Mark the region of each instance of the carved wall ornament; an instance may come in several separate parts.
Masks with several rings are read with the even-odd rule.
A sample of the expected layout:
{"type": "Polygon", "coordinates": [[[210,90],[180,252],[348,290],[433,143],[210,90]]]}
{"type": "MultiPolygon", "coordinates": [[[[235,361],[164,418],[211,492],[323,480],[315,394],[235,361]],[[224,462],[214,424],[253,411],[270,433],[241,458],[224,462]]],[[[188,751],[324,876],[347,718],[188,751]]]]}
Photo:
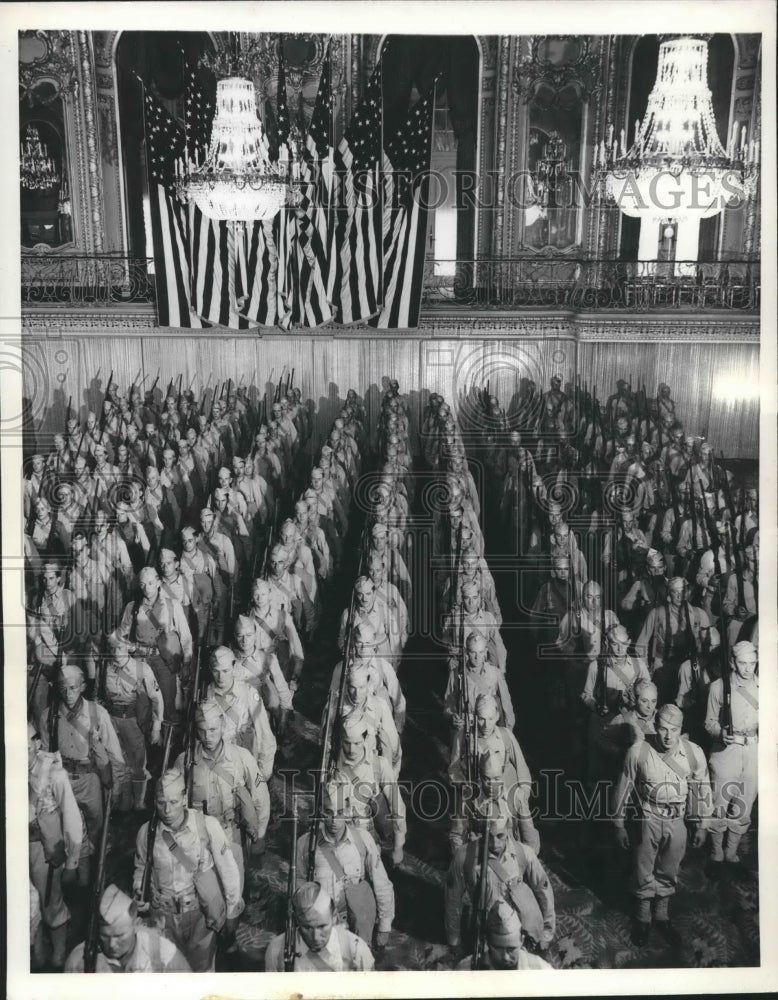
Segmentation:
{"type": "Polygon", "coordinates": [[[19,79],[20,97],[31,106],[38,104],[49,104],[67,94],[76,95],[78,85],[75,54],[72,33],[68,31],[27,30],[19,32],[19,79]]]}
{"type": "Polygon", "coordinates": [[[525,103],[533,100],[549,107],[569,107],[576,103],[588,101],[601,85],[599,52],[593,51],[589,36],[539,35],[531,37],[530,54],[518,62],[512,83],[514,95],[525,103]]]}

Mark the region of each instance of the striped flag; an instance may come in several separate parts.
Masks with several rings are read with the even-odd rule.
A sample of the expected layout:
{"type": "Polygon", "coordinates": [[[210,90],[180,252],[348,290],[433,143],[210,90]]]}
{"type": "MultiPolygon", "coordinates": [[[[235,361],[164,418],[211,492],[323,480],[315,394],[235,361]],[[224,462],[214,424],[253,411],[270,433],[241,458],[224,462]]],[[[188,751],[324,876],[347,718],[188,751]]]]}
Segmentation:
{"type": "Polygon", "coordinates": [[[382,228],[382,65],[380,59],[367,86],[363,99],[353,116],[335,154],[335,179],[338,205],[336,226],[330,249],[336,268],[333,283],[333,299],[339,309],[338,318],[340,323],[347,324],[366,320],[377,314],[383,301],[382,228]]]}
{"type": "Polygon", "coordinates": [[[185,145],[184,129],[144,87],[144,115],[151,226],[156,284],[157,316],[159,326],[201,328],[205,325],[191,308],[187,221],[187,213],[174,193],[175,171],[175,160],[183,156],[185,145]]]}
{"type": "MultiPolygon", "coordinates": [[[[277,218],[277,322],[283,329],[287,329],[295,322],[299,322],[300,311],[297,296],[299,285],[297,254],[297,223],[295,209],[285,206],[280,211],[277,218]]],[[[291,126],[287,97],[283,48],[283,39],[279,36],[279,55],[276,110],[277,120],[278,160],[288,160],[290,154],[289,141],[291,126]]]]}
{"type": "Polygon", "coordinates": [[[369,322],[373,327],[390,329],[416,327],[418,323],[422,291],[428,222],[429,178],[435,99],[435,85],[427,94],[416,103],[403,126],[385,148],[384,196],[385,200],[383,256],[384,301],[380,313],[369,322]]]}
{"type": "Polygon", "coordinates": [[[318,90],[310,124],[302,152],[300,197],[298,217],[299,270],[301,321],[305,327],[315,327],[334,319],[331,305],[335,268],[331,268],[328,253],[332,226],[333,134],[333,99],[331,87],[330,51],[328,47],[322,68],[318,90]]]}

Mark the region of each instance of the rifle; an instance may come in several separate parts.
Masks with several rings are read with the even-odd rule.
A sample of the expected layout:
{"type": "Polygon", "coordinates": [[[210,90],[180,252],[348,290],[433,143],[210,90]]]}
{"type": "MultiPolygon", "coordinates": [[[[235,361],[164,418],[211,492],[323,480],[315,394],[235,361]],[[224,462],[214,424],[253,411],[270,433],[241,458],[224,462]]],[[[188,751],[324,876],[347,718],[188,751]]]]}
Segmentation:
{"type": "Polygon", "coordinates": [[[49,752],[57,752],[59,749],[58,734],[59,722],[59,694],[57,673],[61,662],[61,644],[58,643],[58,654],[55,663],[54,680],[50,688],[50,701],[48,719],[49,741],[49,752]]]}
{"type": "Polygon", "coordinates": [[[715,519],[711,514],[705,501],[705,490],[701,477],[698,481],[703,500],[702,507],[702,515],[704,524],[703,539],[705,536],[705,530],[707,530],[707,538],[708,544],[714,552],[716,564],[716,572],[719,572],[718,563],[718,558],[721,542],[715,523],[715,519]]]}
{"type": "Polygon", "coordinates": [[[216,383],[213,392],[210,409],[209,418],[209,422],[213,420],[213,416],[215,403],[217,399],[217,389],[220,383],[216,383]]]}
{"type": "Polygon", "coordinates": [[[465,770],[466,780],[472,784],[477,780],[478,772],[478,757],[476,725],[471,714],[466,679],[466,642],[464,622],[464,597],[460,601],[460,617],[459,636],[460,658],[459,699],[458,710],[464,721],[463,732],[463,754],[465,761],[465,770]]]}
{"type": "Polygon", "coordinates": [[[723,708],[723,720],[722,731],[726,731],[731,736],[733,732],[733,725],[731,705],[731,687],[730,660],[729,640],[725,622],[721,596],[720,577],[717,582],[720,622],[719,620],[721,646],[723,659],[721,676],[722,680],[723,708]]]}
{"type": "MultiPolygon", "coordinates": [[[[339,680],[338,695],[331,736],[331,749],[327,771],[327,778],[332,779],[338,759],[342,729],[341,723],[343,702],[345,694],[347,669],[351,660],[354,630],[353,625],[355,614],[356,588],[352,587],[351,596],[346,626],[346,637],[343,654],[343,667],[339,680]]],[[[366,518],[360,542],[360,557],[357,576],[361,575],[362,564],[364,556],[365,541],[368,523],[366,518]]]]}
{"type": "Polygon", "coordinates": [[[691,562],[696,551],[697,541],[697,527],[696,506],[691,471],[691,462],[688,471],[689,489],[690,511],[692,530],[691,552],[688,558],[687,568],[691,562]]]}
{"type": "Polygon", "coordinates": [[[274,398],[274,403],[278,403],[280,401],[283,381],[283,370],[275,391],[274,398]]]}
{"type": "Polygon", "coordinates": [[[685,639],[689,658],[692,670],[692,675],[695,680],[699,677],[700,668],[697,648],[691,623],[690,610],[688,600],[684,600],[685,624],[685,639]]]}
{"type": "Polygon", "coordinates": [[[489,818],[486,817],[483,837],[479,883],[478,902],[475,913],[475,940],[471,966],[471,970],[477,970],[481,968],[483,961],[486,939],[486,903],[488,883],[488,865],[489,855],[488,851],[489,825],[489,818]]]}
{"type": "Polygon", "coordinates": [[[284,391],[284,399],[289,391],[294,370],[287,375],[286,385],[284,391]]]}
{"type": "MultiPolygon", "coordinates": [[[[322,806],[324,781],[330,767],[329,748],[331,736],[332,704],[333,693],[331,689],[327,700],[321,764],[318,774],[314,776],[314,809],[309,834],[307,864],[307,873],[308,881],[314,881],[315,865],[315,856],[322,806]]],[[[345,663],[343,669],[345,675],[345,663]]]]}
{"type": "Polygon", "coordinates": [[[568,535],[568,559],[570,566],[570,578],[572,590],[571,602],[572,618],[572,635],[579,636],[581,631],[581,612],[580,603],[578,598],[577,583],[575,568],[575,561],[573,557],[572,536],[572,530],[568,535]]]}
{"type": "MultiPolygon", "coordinates": [[[[156,833],[159,818],[155,796],[148,826],[146,842],[146,858],[139,893],[141,902],[150,902],[151,875],[153,864],[153,856],[156,833]]],[[[171,723],[163,722],[162,724],[166,729],[163,747],[163,760],[160,776],[166,772],[169,758],[173,728],[171,723]]]]}
{"type": "Polygon", "coordinates": [[[606,678],[607,668],[605,660],[606,633],[605,626],[605,612],[604,603],[601,596],[600,621],[600,630],[601,634],[600,643],[600,650],[597,660],[597,675],[595,685],[595,690],[597,691],[596,704],[596,711],[599,716],[604,717],[608,715],[607,692],[607,682],[606,678]]]}
{"type": "Polygon", "coordinates": [[[103,819],[98,857],[97,873],[93,889],[93,895],[86,939],[85,939],[83,956],[85,973],[94,973],[96,969],[98,942],[98,927],[100,904],[104,888],[106,860],[112,795],[111,789],[104,789],[103,794],[103,819]]]}
{"type": "Polygon", "coordinates": [[[296,928],[293,901],[296,890],[296,863],[298,818],[296,798],[293,793],[292,800],[292,833],[287,890],[287,906],[284,945],[284,970],[289,973],[295,970],[295,958],[296,928]]]}
{"type": "Polygon", "coordinates": [[[202,669],[201,664],[203,646],[210,629],[211,611],[209,607],[204,636],[198,644],[196,653],[191,695],[188,710],[188,716],[185,731],[186,744],[184,766],[186,780],[187,800],[189,809],[193,807],[193,794],[194,762],[196,746],[196,736],[195,715],[200,698],[201,678],[202,669]]]}
{"type": "MultiPolygon", "coordinates": [[[[736,530],[734,525],[735,511],[728,479],[724,469],[723,484],[726,505],[732,515],[728,520],[728,528],[730,535],[738,592],[738,603],[739,607],[745,607],[744,580],[743,575],[742,552],[738,542],[736,530]]],[[[741,530],[744,525],[745,519],[745,511],[741,515],[741,530]]],[[[723,451],[721,455],[723,461],[723,451]]]]}

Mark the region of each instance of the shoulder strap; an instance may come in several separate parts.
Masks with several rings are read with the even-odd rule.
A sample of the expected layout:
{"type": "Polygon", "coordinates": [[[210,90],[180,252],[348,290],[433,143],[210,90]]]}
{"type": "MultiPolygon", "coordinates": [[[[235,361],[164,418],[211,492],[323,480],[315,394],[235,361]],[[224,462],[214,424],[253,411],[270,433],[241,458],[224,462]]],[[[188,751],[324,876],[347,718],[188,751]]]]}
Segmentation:
{"type": "Polygon", "coordinates": [[[692,746],[690,741],[686,737],[682,736],[681,739],[681,743],[688,759],[690,763],[692,772],[698,769],[699,763],[696,753],[692,750],[692,746]]]}
{"type": "Polygon", "coordinates": [[[354,826],[350,831],[354,840],[360,855],[363,865],[366,870],[366,863],[368,851],[367,844],[365,840],[365,836],[359,827],[354,826]]]}
{"type": "Polygon", "coordinates": [[[90,700],[87,701],[91,727],[96,730],[99,726],[99,721],[96,702],[90,700]]]}
{"type": "Polygon", "coordinates": [[[150,948],[150,955],[152,967],[150,971],[154,972],[158,971],[162,971],[161,946],[161,942],[159,933],[152,929],[148,929],[148,937],[150,948]]]}
{"type": "Polygon", "coordinates": [[[337,880],[341,881],[345,879],[345,872],[331,845],[326,842],[320,842],[318,847],[334,874],[337,880]]]}
{"type": "Polygon", "coordinates": [[[354,965],[356,957],[356,944],[355,940],[356,935],[352,935],[345,926],[341,924],[336,924],[336,930],[339,940],[342,956],[345,964],[347,963],[349,967],[354,965]]]}

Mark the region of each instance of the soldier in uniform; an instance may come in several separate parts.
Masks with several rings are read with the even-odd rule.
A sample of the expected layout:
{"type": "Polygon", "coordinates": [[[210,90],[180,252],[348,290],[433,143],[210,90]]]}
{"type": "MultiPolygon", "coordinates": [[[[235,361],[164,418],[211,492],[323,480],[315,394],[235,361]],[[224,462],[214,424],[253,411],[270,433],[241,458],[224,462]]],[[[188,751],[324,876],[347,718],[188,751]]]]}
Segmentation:
{"type": "Polygon", "coordinates": [[[37,618],[31,621],[28,628],[32,644],[34,662],[30,672],[32,680],[37,664],[42,664],[41,673],[33,699],[32,717],[36,718],[45,711],[48,694],[48,682],[54,680],[54,671],[60,650],[72,644],[73,626],[72,610],[75,600],[73,593],[62,586],[62,573],[58,563],[48,562],[43,565],[42,579],[43,591],[37,609],[37,618]]]}
{"type": "MultiPolygon", "coordinates": [[[[486,878],[486,902],[487,910],[498,900],[505,900],[517,911],[527,938],[534,950],[545,950],[555,935],[556,919],[553,891],[547,875],[535,852],[529,846],[517,843],[511,835],[509,819],[495,815],[488,823],[488,849],[488,870],[486,878]]],[[[462,943],[463,914],[468,910],[473,912],[478,905],[480,874],[481,845],[478,840],[471,840],[457,850],[448,872],[445,889],[445,928],[448,946],[459,951],[462,943]]]]}
{"type": "Polygon", "coordinates": [[[100,641],[105,627],[105,614],[109,577],[105,566],[90,557],[85,534],[79,530],[73,533],[71,545],[72,561],[68,574],[68,586],[75,599],[73,610],[73,650],[83,661],[86,672],[90,680],[94,680],[100,641]]]}
{"type": "Polygon", "coordinates": [[[40,898],[42,923],[48,934],[50,945],[50,966],[60,972],[65,962],[67,933],[70,914],[62,894],[62,886],[76,883],[84,833],[82,817],[58,752],[45,752],[35,725],[28,721],[27,730],[28,745],[29,851],[29,878],[40,898]]]}
{"type": "Polygon", "coordinates": [[[163,696],[166,718],[169,722],[177,719],[176,697],[178,687],[187,680],[193,652],[191,633],[181,603],[161,594],[161,584],[157,571],[152,567],[145,567],[139,575],[141,596],[126,605],[117,633],[128,640],[135,654],[146,659],[153,672],[163,696]]]}
{"type": "Polygon", "coordinates": [[[209,662],[210,670],[213,679],[207,688],[206,697],[217,702],[225,717],[225,741],[243,747],[249,751],[257,762],[262,780],[268,781],[272,773],[277,746],[264,705],[257,691],[246,683],[235,678],[236,661],[233,651],[222,645],[212,652],[209,662]]]}
{"type": "MultiPolygon", "coordinates": [[[[221,706],[214,700],[207,700],[197,705],[194,718],[196,741],[192,764],[192,801],[202,807],[202,811],[218,820],[227,837],[239,872],[241,896],[243,892],[245,876],[244,856],[241,835],[242,829],[253,844],[252,852],[258,859],[264,852],[265,836],[270,817],[270,798],[266,779],[261,775],[255,759],[248,750],[225,739],[226,721],[221,706]]],[[[186,777],[186,753],[181,753],[173,766],[186,777]]]]}
{"type": "MultiPolygon", "coordinates": [[[[515,724],[515,716],[510,696],[504,676],[495,665],[487,661],[486,642],[478,632],[468,634],[465,645],[465,662],[464,679],[466,686],[467,702],[471,716],[474,712],[477,698],[481,694],[491,695],[499,706],[499,720],[507,729],[512,730],[515,724]]],[[[444,713],[453,724],[451,764],[455,763],[464,752],[462,744],[465,721],[460,709],[460,688],[462,681],[460,669],[450,670],[444,701],[444,713]]]]}
{"type": "Polygon", "coordinates": [[[482,635],[486,641],[489,660],[493,663],[505,674],[507,658],[507,652],[499,630],[499,626],[493,614],[482,605],[480,585],[476,582],[471,580],[461,586],[462,606],[456,605],[444,621],[443,632],[449,648],[449,662],[452,669],[460,655],[460,633],[463,627],[465,635],[476,632],[482,635]]]}
{"type": "Polygon", "coordinates": [[[147,784],[150,776],[146,768],[147,760],[146,733],[151,744],[158,745],[162,742],[161,730],[164,713],[164,701],[155,677],[147,662],[130,656],[128,641],[115,632],[106,637],[109,653],[105,663],[103,678],[103,699],[120,743],[126,766],[122,782],[116,793],[116,808],[120,810],[144,809],[147,784]]]}
{"type": "MultiPolygon", "coordinates": [[[[322,790],[321,816],[314,851],[313,878],[330,894],[335,907],[336,919],[362,938],[368,945],[372,945],[374,932],[376,947],[381,950],[386,946],[395,914],[394,888],[388,877],[375,841],[361,829],[349,822],[350,804],[345,795],[345,787],[326,783],[322,790]]],[[[310,834],[304,834],[299,837],[296,847],[298,872],[309,872],[310,834]]]]}
{"type": "Polygon", "coordinates": [[[51,746],[52,732],[39,719],[38,728],[45,750],[59,751],[63,766],[68,775],[77,802],[84,814],[90,839],[93,844],[98,844],[103,820],[103,789],[119,788],[124,772],[124,758],[119,740],[108,713],[102,706],[83,697],[85,682],[83,671],[76,665],[64,663],[56,680],[59,698],[56,704],[56,719],[52,721],[56,728],[57,747],[51,746]]]}
{"type": "Polygon", "coordinates": [[[601,731],[598,738],[598,747],[606,756],[607,760],[621,768],[626,751],[635,743],[645,738],[646,734],[655,734],[655,721],[657,702],[657,688],[651,681],[640,679],[634,685],[633,708],[626,702],[601,731]]]}
{"type": "Polygon", "coordinates": [[[730,670],[730,703],[731,721],[725,714],[724,683],[722,678],[713,681],[709,687],[705,728],[713,742],[709,761],[715,815],[710,821],[711,861],[713,866],[725,861],[733,866],[739,864],[738,847],[751,822],[751,813],[758,789],[757,779],[759,712],[759,682],[756,674],[757,650],[751,641],[740,641],[731,648],[730,663],[723,667],[730,670]]]}
{"type": "Polygon", "coordinates": [[[256,650],[275,654],[292,696],[298,688],[304,664],[303,650],[291,612],[275,606],[272,599],[273,591],[269,582],[257,579],[252,586],[252,602],[247,615],[256,622],[256,650]]]}
{"type": "MultiPolygon", "coordinates": [[[[336,921],[335,906],[331,897],[318,882],[305,882],[297,888],[293,900],[293,908],[296,929],[294,947],[294,972],[369,971],[374,970],[374,960],[369,948],[361,938],[336,921]]],[[[268,945],[265,960],[265,972],[285,972],[284,959],[285,934],[281,933],[272,939],[268,945]]]]}
{"type": "Polygon", "coordinates": [[[215,613],[215,596],[217,592],[217,578],[221,584],[218,566],[213,556],[204,548],[198,547],[197,532],[193,526],[185,526],[181,531],[182,552],[179,567],[181,574],[188,579],[191,598],[191,609],[194,619],[192,625],[198,641],[204,641],[208,644],[216,644],[219,629],[218,617],[215,613]]]}
{"type": "Polygon", "coordinates": [[[377,521],[371,526],[369,544],[371,553],[386,555],[388,570],[388,579],[396,585],[407,606],[410,607],[412,603],[412,584],[405,560],[397,547],[393,546],[391,542],[389,529],[386,523],[382,521],[377,521]]]}
{"type": "Polygon", "coordinates": [[[281,669],[276,654],[270,649],[259,649],[257,639],[258,628],[255,617],[240,615],[234,625],[235,644],[236,676],[257,690],[261,697],[279,739],[281,739],[286,730],[289,716],[293,709],[292,694],[281,669]]]}
{"type": "Polygon", "coordinates": [[[223,643],[227,627],[230,599],[237,577],[237,565],[234,547],[229,538],[217,529],[214,513],[209,507],[203,507],[200,513],[200,522],[202,531],[198,539],[197,547],[205,555],[209,555],[215,563],[218,571],[213,577],[214,591],[212,616],[214,624],[214,637],[216,642],[223,643]]]}
{"type": "Polygon", "coordinates": [[[344,793],[352,804],[353,814],[352,823],[372,833],[378,844],[385,837],[391,842],[391,858],[394,865],[401,866],[407,829],[405,807],[389,759],[376,753],[371,724],[360,711],[354,711],[342,718],[340,748],[331,779],[334,784],[346,787],[344,793]]]}
{"type": "Polygon", "coordinates": [[[506,727],[498,725],[499,707],[495,699],[489,695],[478,695],[475,705],[476,739],[475,750],[482,765],[487,761],[492,765],[496,765],[496,774],[489,778],[496,777],[502,786],[514,825],[515,838],[540,852],[540,838],[531,815],[529,800],[532,784],[531,774],[521,749],[512,731],[506,727]]]}
{"type": "Polygon", "coordinates": [[[687,658],[687,625],[696,639],[701,628],[710,626],[710,621],[706,612],[690,604],[686,599],[686,581],[681,577],[674,577],[668,583],[667,600],[663,606],[658,605],[650,611],[635,643],[636,652],[649,663],[652,678],[659,688],[660,700],[673,698],[677,691],[679,665],[687,658]]]}
{"type": "MultiPolygon", "coordinates": [[[[109,884],[100,899],[98,915],[98,949],[95,972],[102,973],[157,973],[192,972],[191,967],[176,945],[156,929],[145,925],[138,916],[138,904],[113,884],[109,884]]],[[[84,973],[84,943],[83,941],[69,954],[64,972],[84,973]]]]}
{"type": "Polygon", "coordinates": [[[243,906],[238,868],[227,838],[218,820],[195,809],[188,809],[184,778],[178,770],[169,770],[160,777],[156,791],[156,806],[159,819],[151,857],[150,902],[143,901],[140,896],[148,850],[148,822],[142,825],[137,835],[133,882],[133,891],[139,913],[148,913],[152,921],[183,953],[193,972],[214,972],[217,932],[233,933],[243,906]]]}
{"type": "Polygon", "coordinates": [[[353,618],[350,622],[349,608],[344,608],[341,616],[338,640],[338,647],[342,652],[345,647],[346,633],[347,627],[366,625],[373,630],[376,641],[376,650],[379,655],[392,660],[393,648],[390,634],[392,627],[387,606],[377,601],[374,582],[367,576],[359,576],[354,585],[354,611],[353,618]]]}
{"type": "MultiPolygon", "coordinates": [[[[369,723],[375,752],[388,760],[392,767],[395,779],[399,776],[402,757],[400,739],[393,719],[390,701],[371,692],[371,681],[366,664],[359,659],[347,665],[344,699],[341,708],[341,717],[356,711],[369,723]]],[[[337,703],[332,699],[329,707],[330,721],[333,721],[337,708],[337,703]]]]}
{"type": "Polygon", "coordinates": [[[680,936],[669,919],[668,907],[670,898],[676,891],[678,872],[686,851],[687,842],[686,817],[695,825],[694,847],[702,847],[710,820],[710,788],[707,764],[701,748],[681,736],[683,717],[680,709],[672,704],[664,704],[656,715],[656,735],[649,734],[628,750],[622,772],[614,794],[616,840],[623,849],[630,850],[630,836],[625,827],[625,812],[632,793],[637,796],[641,815],[633,856],[632,890],[636,900],[636,912],[632,935],[633,942],[641,948],[650,936],[653,900],[653,925],[671,946],[680,946],[680,936]]]}
{"type": "Polygon", "coordinates": [[[271,550],[269,562],[271,566],[266,580],[271,589],[271,599],[275,608],[289,613],[292,617],[297,630],[305,640],[309,640],[318,625],[316,609],[301,578],[290,571],[290,552],[282,544],[275,544],[271,550]]]}
{"type": "MultiPolygon", "coordinates": [[[[511,905],[502,900],[497,900],[488,911],[485,920],[486,952],[478,969],[506,970],[545,970],[554,968],[545,959],[528,951],[524,946],[525,937],[518,914],[511,905]]],[[[460,971],[472,969],[473,956],[468,956],[455,967],[460,971]]]]}
{"type": "MultiPolygon", "coordinates": [[[[390,707],[398,735],[402,735],[406,717],[406,701],[394,668],[386,658],[377,655],[375,634],[368,624],[353,626],[350,632],[351,644],[351,652],[350,665],[360,665],[366,669],[368,681],[368,692],[385,700],[390,707]]],[[[330,687],[330,697],[335,699],[339,690],[340,680],[344,664],[342,659],[334,667],[330,687]]],[[[332,716],[334,708],[330,708],[332,716]]]]}

